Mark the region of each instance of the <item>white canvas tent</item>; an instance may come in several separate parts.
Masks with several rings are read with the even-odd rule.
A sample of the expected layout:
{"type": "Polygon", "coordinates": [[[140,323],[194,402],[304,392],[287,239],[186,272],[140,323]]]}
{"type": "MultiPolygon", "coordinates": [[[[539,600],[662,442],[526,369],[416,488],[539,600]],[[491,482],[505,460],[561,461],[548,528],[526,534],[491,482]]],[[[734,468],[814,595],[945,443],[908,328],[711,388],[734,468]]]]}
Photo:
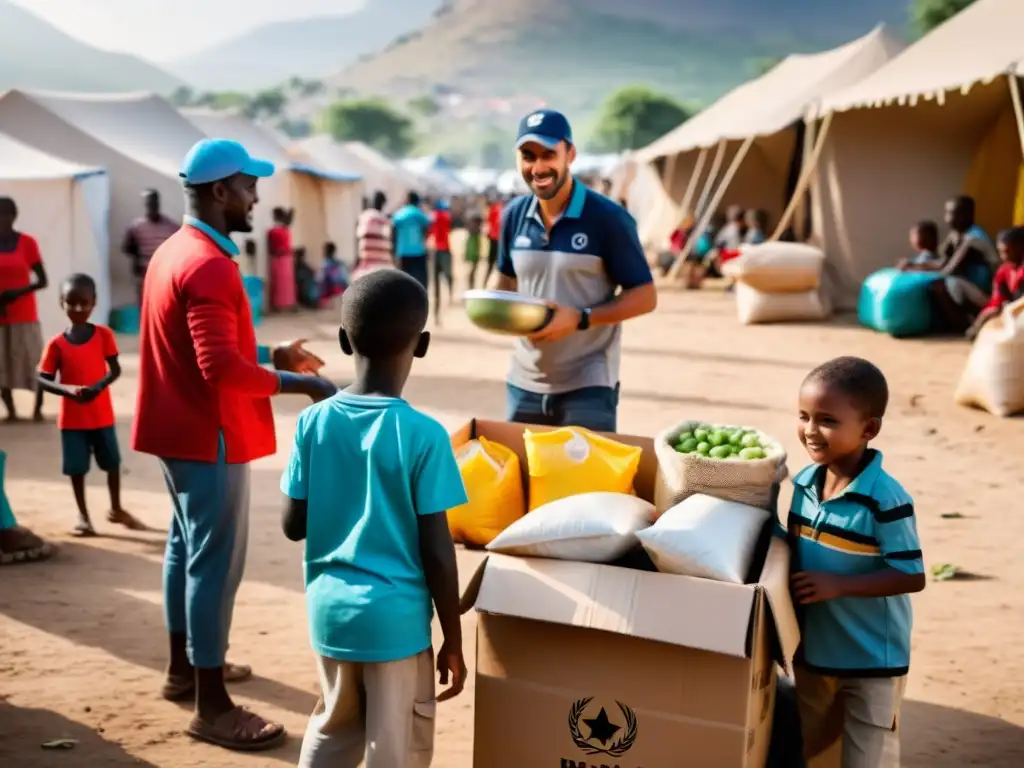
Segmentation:
{"type": "Polygon", "coordinates": [[[647,147],[637,151],[633,161],[654,163],[662,183],[662,194],[651,213],[640,221],[641,235],[649,246],[661,247],[684,213],[704,214],[704,208],[718,208],[734,204],[764,209],[776,222],[786,206],[789,181],[795,153],[802,149],[798,144],[799,128],[809,107],[824,96],[863,78],[895,56],[904,47],[882,25],[868,34],[841,47],[816,54],[793,54],[765,74],[736,88],[702,112],[647,147]]]}
{"type": "Polygon", "coordinates": [[[135,297],[128,258],[120,252],[121,239],[128,225],[143,212],[141,193],[146,188],[156,189],[161,195],[164,213],[174,220],[184,214],[184,198],[178,173],[182,159],[193,144],[205,135],[161,97],[145,93],[88,95],[34,92],[13,90],[0,95],[0,131],[47,153],[79,164],[106,168],[110,178],[111,198],[109,222],[110,244],[108,249],[113,307],[134,303],[135,297]]]}
{"type": "Polygon", "coordinates": [[[110,306],[110,281],[108,265],[108,238],[109,180],[104,170],[71,163],[52,156],[0,133],[0,196],[14,198],[20,212],[16,224],[18,229],[37,238],[50,286],[36,296],[44,338],[48,338],[60,332],[68,323],[59,305],[59,291],[62,280],[74,272],[89,274],[97,283],[97,305],[92,319],[104,324],[108,321],[110,306]]]}
{"type": "Polygon", "coordinates": [[[813,188],[815,235],[825,249],[832,293],[840,306],[852,306],[865,276],[908,255],[907,232],[916,221],[925,218],[941,221],[944,201],[955,194],[970,193],[978,202],[978,221],[991,234],[1013,222],[1022,154],[1010,75],[1020,71],[1019,63],[1024,59],[1024,0],[979,0],[865,79],[824,99],[819,114],[832,113],[813,188]]]}
{"type": "Polygon", "coordinates": [[[314,161],[296,162],[289,155],[287,149],[269,129],[252,121],[240,113],[199,109],[183,109],[182,113],[210,138],[228,138],[242,143],[252,155],[274,162],[276,169],[274,176],[260,181],[258,187],[260,202],[256,207],[254,224],[257,247],[257,273],[265,279],[268,273],[265,232],[272,226],[272,212],[275,207],[294,208],[295,217],[292,227],[293,245],[306,248],[310,264],[316,266],[321,260],[323,244],[329,240],[336,244],[339,257],[352,264],[355,259],[356,224],[361,207],[363,188],[361,176],[357,173],[339,171],[314,161]]]}

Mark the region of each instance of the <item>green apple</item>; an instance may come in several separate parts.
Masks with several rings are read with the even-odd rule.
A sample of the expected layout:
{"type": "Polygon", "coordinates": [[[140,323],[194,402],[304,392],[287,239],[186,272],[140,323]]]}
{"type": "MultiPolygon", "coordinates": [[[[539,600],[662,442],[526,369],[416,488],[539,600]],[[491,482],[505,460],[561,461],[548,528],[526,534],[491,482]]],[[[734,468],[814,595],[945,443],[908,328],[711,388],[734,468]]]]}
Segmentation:
{"type": "Polygon", "coordinates": [[[766,456],[764,450],[759,447],[745,447],[739,453],[739,457],[744,460],[751,460],[764,459],[766,456]]]}
{"type": "Polygon", "coordinates": [[[734,446],[741,446],[744,435],[742,431],[737,430],[729,436],[729,443],[734,446]]]}
{"type": "Polygon", "coordinates": [[[727,436],[723,431],[716,431],[710,434],[707,441],[714,447],[719,447],[725,444],[728,440],[727,436]]]}
{"type": "Polygon", "coordinates": [[[686,431],[679,435],[676,442],[679,444],[684,442],[689,439],[694,438],[695,436],[693,431],[686,431]]]}
{"type": "Polygon", "coordinates": [[[692,436],[699,440],[697,441],[703,441],[707,439],[710,433],[709,430],[703,427],[699,427],[693,431],[692,436]]]}
{"type": "Polygon", "coordinates": [[[731,452],[728,445],[719,445],[711,449],[709,453],[709,457],[716,459],[727,459],[731,454],[731,452]]]}
{"type": "Polygon", "coordinates": [[[712,448],[709,442],[703,441],[698,443],[696,448],[696,452],[701,455],[707,456],[712,448]]]}
{"type": "Polygon", "coordinates": [[[680,449],[685,453],[692,453],[698,448],[699,442],[696,438],[691,437],[680,443],[680,449]]]}
{"type": "Polygon", "coordinates": [[[761,448],[759,436],[755,433],[751,432],[743,435],[740,444],[743,448],[761,448]]]}

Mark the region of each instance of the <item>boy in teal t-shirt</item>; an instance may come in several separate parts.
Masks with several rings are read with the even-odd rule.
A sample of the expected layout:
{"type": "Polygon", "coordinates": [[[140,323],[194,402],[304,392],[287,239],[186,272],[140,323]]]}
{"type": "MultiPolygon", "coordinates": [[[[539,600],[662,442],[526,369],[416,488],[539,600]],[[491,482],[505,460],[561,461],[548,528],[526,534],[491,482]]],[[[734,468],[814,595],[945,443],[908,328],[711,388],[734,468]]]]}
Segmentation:
{"type": "Polygon", "coordinates": [[[283,522],[287,538],[305,541],[305,583],[311,642],[317,654],[322,695],[305,734],[299,765],[303,768],[367,765],[394,767],[428,765],[432,753],[435,703],[459,695],[466,681],[460,622],[457,565],[445,511],[466,502],[467,497],[448,434],[439,423],[400,398],[414,358],[425,356],[429,343],[427,293],[415,279],[397,270],[380,270],[358,279],[342,296],[341,348],[355,358],[356,380],[349,388],[299,414],[292,454],[280,486],[289,499],[283,522]],[[444,638],[435,663],[443,685],[451,678],[451,687],[435,699],[434,676],[435,664],[431,643],[432,608],[436,609],[444,638]]]}

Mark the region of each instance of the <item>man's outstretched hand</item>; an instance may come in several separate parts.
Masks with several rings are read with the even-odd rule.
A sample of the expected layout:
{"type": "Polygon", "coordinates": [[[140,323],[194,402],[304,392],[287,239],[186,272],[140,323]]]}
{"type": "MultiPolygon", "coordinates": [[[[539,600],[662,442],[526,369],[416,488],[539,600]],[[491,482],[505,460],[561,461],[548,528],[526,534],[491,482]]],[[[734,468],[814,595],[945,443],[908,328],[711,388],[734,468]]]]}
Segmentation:
{"type": "Polygon", "coordinates": [[[303,347],[307,339],[298,339],[275,347],[272,353],[272,361],[275,368],[280,371],[309,374],[318,374],[326,362],[303,347]]]}

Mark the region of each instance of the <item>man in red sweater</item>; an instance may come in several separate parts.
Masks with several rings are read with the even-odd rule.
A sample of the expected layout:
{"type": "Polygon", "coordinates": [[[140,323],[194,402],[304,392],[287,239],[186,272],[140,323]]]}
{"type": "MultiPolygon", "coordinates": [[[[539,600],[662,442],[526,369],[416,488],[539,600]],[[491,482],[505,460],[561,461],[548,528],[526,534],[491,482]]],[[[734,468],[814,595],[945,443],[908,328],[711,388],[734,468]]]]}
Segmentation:
{"type": "Polygon", "coordinates": [[[333,395],[337,387],[313,373],[323,364],[297,343],[274,350],[275,372],[257,364],[257,346],[250,308],[235,258],[240,251],[228,235],[234,232],[250,232],[258,178],[272,175],[273,164],[251,158],[240,143],[219,139],[206,139],[196,144],[185,158],[182,174],[192,210],[183,227],[156,249],[145,275],[141,313],[138,395],[132,442],[135,450],[159,457],[174,507],[164,562],[165,618],[170,640],[170,661],[163,695],[170,700],[195,700],[195,716],[187,732],[193,737],[231,749],[252,750],[272,747],[285,740],[285,729],[233,704],[224,682],[251,676],[249,668],[224,663],[233,608],[244,565],[248,534],[249,462],[276,452],[271,396],[284,393],[302,393],[317,401],[333,395]]]}

